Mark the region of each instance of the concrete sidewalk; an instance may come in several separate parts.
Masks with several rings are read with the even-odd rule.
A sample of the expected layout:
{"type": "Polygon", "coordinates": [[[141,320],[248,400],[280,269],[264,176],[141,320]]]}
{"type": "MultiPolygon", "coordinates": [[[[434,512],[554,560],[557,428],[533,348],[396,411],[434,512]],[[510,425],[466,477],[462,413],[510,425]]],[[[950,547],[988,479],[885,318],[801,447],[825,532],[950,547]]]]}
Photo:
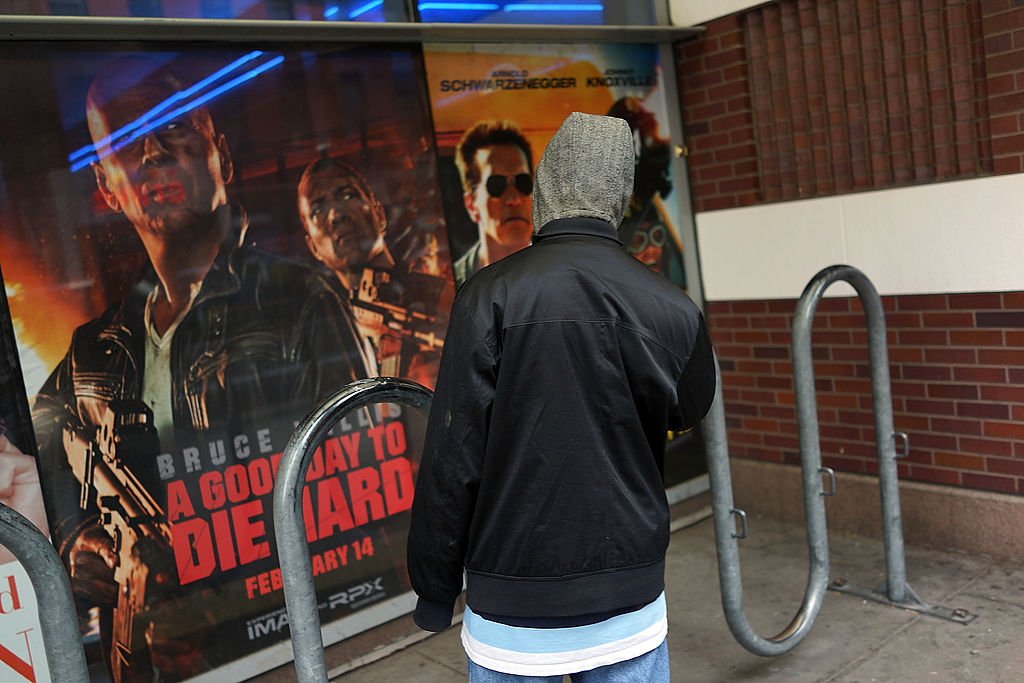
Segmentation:
{"type": "MultiPolygon", "coordinates": [[[[709,517],[673,534],[667,561],[668,636],[673,681],[691,683],[734,681],[834,681],[838,682],[897,681],[921,682],[970,681],[1009,683],[1024,682],[1024,567],[1003,566],[983,556],[958,555],[907,546],[906,553],[908,583],[923,602],[953,608],[964,608],[978,617],[967,626],[882,605],[845,594],[827,591],[816,625],[806,639],[788,654],[771,659],[746,652],[730,634],[721,606],[713,526],[709,517]]],[[[746,612],[751,626],[762,636],[771,636],[785,628],[798,609],[804,593],[808,563],[804,527],[756,518],[750,520],[749,537],[739,542],[746,612]]],[[[465,657],[459,638],[460,625],[333,679],[345,683],[415,682],[440,683],[466,680],[465,657]]],[[[843,578],[858,586],[875,587],[885,579],[884,549],[881,540],[829,533],[831,579],[843,578]]]]}

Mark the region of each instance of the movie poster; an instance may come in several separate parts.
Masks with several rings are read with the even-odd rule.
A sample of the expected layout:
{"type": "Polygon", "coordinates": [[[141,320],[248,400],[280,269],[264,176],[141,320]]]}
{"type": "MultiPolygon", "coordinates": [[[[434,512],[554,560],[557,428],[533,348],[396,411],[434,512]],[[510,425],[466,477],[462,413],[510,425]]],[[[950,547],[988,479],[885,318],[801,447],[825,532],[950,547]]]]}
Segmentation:
{"type": "MultiPolygon", "coordinates": [[[[324,397],[356,379],[380,375],[407,377],[432,388],[454,288],[419,48],[385,46],[290,50],[140,48],[136,43],[40,48],[6,44],[0,86],[9,96],[0,112],[0,258],[32,427],[50,536],[70,572],[93,681],[242,680],[290,659],[283,596],[273,537],[272,488],[281,453],[296,423],[324,397]]],[[[343,418],[316,452],[302,500],[327,644],[406,610],[393,599],[410,593],[405,566],[405,539],[424,420],[401,406],[378,405],[343,418]]],[[[12,604],[0,574],[0,609],[12,604]]],[[[0,680],[12,679],[0,658],[0,680]]]]}
{"type": "Polygon", "coordinates": [[[675,192],[665,93],[655,45],[425,45],[427,77],[441,167],[441,179],[457,286],[483,265],[528,245],[532,233],[531,204],[532,182],[527,182],[549,139],[567,115],[574,111],[624,118],[633,130],[637,156],[634,197],[618,232],[629,252],[685,288],[680,241],[673,222],[679,211],[675,192]]]}
{"type": "MultiPolygon", "coordinates": [[[[532,173],[548,142],[567,115],[574,111],[622,117],[633,130],[636,154],[634,194],[618,234],[628,252],[684,289],[687,283],[682,260],[682,243],[675,224],[681,213],[672,170],[672,148],[664,88],[656,45],[432,45],[425,46],[427,77],[437,143],[444,209],[449,232],[456,286],[485,265],[530,244],[532,231],[532,173]]],[[[699,427],[682,434],[670,433],[666,457],[665,486],[673,486],[706,472],[702,434],[699,427]]]]}

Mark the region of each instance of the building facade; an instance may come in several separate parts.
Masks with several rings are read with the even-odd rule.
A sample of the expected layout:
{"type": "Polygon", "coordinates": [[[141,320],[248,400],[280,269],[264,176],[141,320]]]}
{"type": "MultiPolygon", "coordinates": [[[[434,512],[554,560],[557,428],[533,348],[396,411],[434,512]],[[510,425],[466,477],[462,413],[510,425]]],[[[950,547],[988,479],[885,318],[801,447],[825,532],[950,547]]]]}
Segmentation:
{"type": "MultiPolygon", "coordinates": [[[[862,270],[880,291],[886,315],[895,427],[909,436],[909,454],[898,466],[901,481],[946,485],[945,495],[1024,494],[1024,274],[1018,266],[1024,233],[1024,7],[1009,0],[892,1],[786,0],[766,3],[731,3],[727,17],[712,3],[676,3],[673,21],[704,26],[703,35],[677,47],[678,71],[707,314],[721,364],[731,453],[749,464],[792,464],[799,460],[790,339],[796,300],[812,277],[823,267],[844,262],[862,270]]],[[[865,318],[852,288],[837,283],[818,308],[813,327],[813,349],[823,463],[843,473],[872,475],[877,472],[865,318]]],[[[846,525],[862,530],[861,520],[846,525]]]]}

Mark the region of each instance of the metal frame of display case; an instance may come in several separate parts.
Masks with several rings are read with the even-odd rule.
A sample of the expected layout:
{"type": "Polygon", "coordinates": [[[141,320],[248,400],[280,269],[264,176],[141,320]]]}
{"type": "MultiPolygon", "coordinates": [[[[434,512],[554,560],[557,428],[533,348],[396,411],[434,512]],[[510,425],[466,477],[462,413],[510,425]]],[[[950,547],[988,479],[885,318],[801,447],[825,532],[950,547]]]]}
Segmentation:
{"type": "Polygon", "coordinates": [[[300,21],[294,20],[191,19],[0,15],[0,40],[60,41],[123,40],[156,42],[204,41],[253,43],[262,41],[355,42],[595,43],[671,43],[690,39],[704,30],[691,27],[615,25],[464,24],[448,23],[300,21]]]}

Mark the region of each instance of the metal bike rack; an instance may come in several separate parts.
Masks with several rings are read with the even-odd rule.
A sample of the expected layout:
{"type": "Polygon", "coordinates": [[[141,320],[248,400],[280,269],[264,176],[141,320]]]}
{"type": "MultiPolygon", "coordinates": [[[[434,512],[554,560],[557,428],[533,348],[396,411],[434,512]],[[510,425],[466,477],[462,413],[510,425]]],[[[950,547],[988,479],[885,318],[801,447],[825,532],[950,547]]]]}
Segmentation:
{"type": "Polygon", "coordinates": [[[865,310],[868,329],[870,367],[884,537],[887,579],[874,590],[852,585],[844,579],[837,579],[828,587],[833,590],[964,624],[970,623],[977,617],[963,609],[951,609],[922,602],[907,583],[899,496],[897,458],[906,456],[909,451],[908,435],[894,430],[885,317],[880,296],[872,283],[860,270],[848,265],[836,265],[821,270],[806,286],[797,305],[793,326],[792,349],[798,408],[800,412],[801,448],[805,429],[818,430],[813,366],[810,337],[814,314],[826,288],[840,279],[854,287],[865,310]],[[900,439],[903,445],[902,454],[896,455],[895,439],[900,439]]]}
{"type": "Polygon", "coordinates": [[[766,638],[757,634],[748,623],[743,605],[743,596],[737,540],[747,537],[746,513],[734,507],[733,500],[720,370],[715,357],[716,383],[714,400],[703,424],[707,435],[708,465],[722,601],[727,623],[736,640],[750,652],[763,656],[775,656],[787,653],[799,644],[811,629],[821,608],[828,582],[829,564],[827,529],[823,496],[832,494],[822,489],[821,473],[827,473],[834,483],[834,475],[826,468],[821,468],[816,425],[814,431],[800,429],[802,475],[809,556],[809,572],[803,601],[791,623],[775,636],[766,638]],[[741,532],[736,534],[733,514],[740,518],[741,532]]]}
{"type": "Polygon", "coordinates": [[[38,614],[50,676],[52,680],[62,683],[88,683],[89,675],[70,583],[56,550],[46,537],[20,513],[0,502],[0,543],[14,554],[24,567],[35,592],[38,614]]]}
{"type": "Polygon", "coordinates": [[[395,378],[380,377],[353,382],[322,401],[296,427],[283,453],[274,487],[273,504],[273,518],[297,681],[301,683],[323,683],[328,680],[310,555],[307,542],[301,500],[305,476],[315,450],[338,419],[353,411],[378,403],[396,403],[411,407],[426,415],[434,396],[430,390],[414,382],[395,378]]]}

